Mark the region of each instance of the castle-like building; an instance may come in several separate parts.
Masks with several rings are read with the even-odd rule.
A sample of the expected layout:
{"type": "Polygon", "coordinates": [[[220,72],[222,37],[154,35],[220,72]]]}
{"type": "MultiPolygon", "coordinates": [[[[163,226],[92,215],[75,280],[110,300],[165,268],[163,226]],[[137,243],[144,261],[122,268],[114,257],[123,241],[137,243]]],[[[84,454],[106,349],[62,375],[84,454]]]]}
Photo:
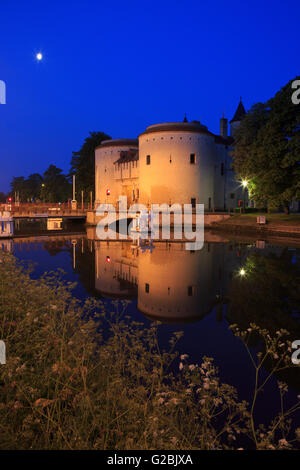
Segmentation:
{"type": "Polygon", "coordinates": [[[186,116],[182,122],[156,124],[149,126],[135,139],[116,139],[103,141],[95,150],[95,205],[102,203],[110,203],[117,206],[120,196],[127,196],[128,206],[134,203],[141,203],[148,207],[152,204],[193,204],[204,204],[206,211],[234,209],[243,198],[243,191],[233,172],[231,154],[234,143],[234,134],[246,112],[241,100],[234,116],[230,123],[230,137],[228,133],[228,120],[223,117],[220,121],[220,135],[214,134],[198,121],[187,122],[186,116]]]}

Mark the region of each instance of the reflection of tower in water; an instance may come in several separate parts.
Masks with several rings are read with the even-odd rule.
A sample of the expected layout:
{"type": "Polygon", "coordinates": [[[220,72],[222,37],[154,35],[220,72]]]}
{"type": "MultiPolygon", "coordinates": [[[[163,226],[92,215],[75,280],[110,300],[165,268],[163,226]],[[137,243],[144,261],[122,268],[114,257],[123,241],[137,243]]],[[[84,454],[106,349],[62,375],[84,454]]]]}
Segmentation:
{"type": "Polygon", "coordinates": [[[138,259],[137,252],[131,249],[130,244],[126,242],[116,241],[112,242],[106,241],[95,241],[95,286],[96,290],[100,291],[102,295],[109,297],[126,298],[136,297],[137,293],[138,271],[138,259]]]}
{"type": "Polygon", "coordinates": [[[109,297],[130,298],[138,296],[138,309],[147,317],[165,322],[182,322],[200,319],[210,312],[216,304],[218,319],[222,319],[222,307],[224,298],[227,292],[231,273],[238,261],[228,245],[212,243],[206,243],[202,250],[194,251],[185,250],[185,243],[156,243],[154,249],[143,251],[127,242],[115,241],[111,242],[97,241],[95,245],[96,266],[95,279],[95,287],[103,295],[109,297]]]}

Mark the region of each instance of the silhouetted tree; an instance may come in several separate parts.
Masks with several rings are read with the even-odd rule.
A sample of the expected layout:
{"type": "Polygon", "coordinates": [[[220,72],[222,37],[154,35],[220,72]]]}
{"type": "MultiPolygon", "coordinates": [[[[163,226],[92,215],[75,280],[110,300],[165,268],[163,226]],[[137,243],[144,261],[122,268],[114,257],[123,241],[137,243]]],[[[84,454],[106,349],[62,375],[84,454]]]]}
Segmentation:
{"type": "Polygon", "coordinates": [[[7,196],[2,192],[0,192],[0,203],[5,203],[7,198],[7,196]]]}
{"type": "Polygon", "coordinates": [[[102,141],[107,140],[112,138],[106,134],[102,132],[91,132],[89,137],[86,138],[80,150],[76,152],[73,152],[73,156],[71,162],[70,176],[76,174],[76,190],[78,195],[82,191],[84,191],[85,198],[88,198],[91,190],[95,194],[95,148],[100,145],[102,141]]]}
{"type": "Polygon", "coordinates": [[[66,175],[63,174],[61,169],[58,168],[54,165],[50,165],[43,175],[43,179],[41,195],[41,199],[46,202],[64,202],[72,196],[71,187],[66,175]]]}
{"type": "Polygon", "coordinates": [[[16,192],[18,194],[21,202],[29,202],[36,199],[40,197],[42,181],[42,176],[37,173],[31,174],[26,180],[23,176],[21,177],[14,177],[11,183],[11,194],[14,198],[16,192]]]}

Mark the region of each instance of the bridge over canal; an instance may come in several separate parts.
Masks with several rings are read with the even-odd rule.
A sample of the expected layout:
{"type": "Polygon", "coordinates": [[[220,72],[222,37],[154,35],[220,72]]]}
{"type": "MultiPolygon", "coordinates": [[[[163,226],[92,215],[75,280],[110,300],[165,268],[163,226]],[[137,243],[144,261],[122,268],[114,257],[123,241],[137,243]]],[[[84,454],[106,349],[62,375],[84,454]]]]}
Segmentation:
{"type": "Polygon", "coordinates": [[[89,211],[89,206],[82,206],[74,209],[68,204],[33,204],[29,203],[27,204],[4,204],[0,205],[0,219],[2,217],[16,219],[29,219],[52,218],[82,219],[85,220],[88,209],[89,211]]]}

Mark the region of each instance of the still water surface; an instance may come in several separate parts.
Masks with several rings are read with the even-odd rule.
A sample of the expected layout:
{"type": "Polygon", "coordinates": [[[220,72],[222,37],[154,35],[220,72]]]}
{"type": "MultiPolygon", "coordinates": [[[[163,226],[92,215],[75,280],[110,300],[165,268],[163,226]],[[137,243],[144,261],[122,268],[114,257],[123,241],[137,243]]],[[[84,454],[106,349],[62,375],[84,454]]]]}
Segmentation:
{"type": "MultiPolygon", "coordinates": [[[[251,400],[254,382],[254,370],[242,341],[233,335],[228,326],[234,323],[244,330],[253,322],[275,334],[281,327],[291,332],[291,340],[300,339],[299,307],[300,295],[299,288],[300,248],[296,246],[255,241],[230,241],[225,237],[206,233],[206,242],[203,250],[192,252],[186,250],[183,242],[157,242],[149,249],[136,248],[130,241],[100,241],[96,239],[94,230],[76,226],[76,233],[69,233],[70,227],[65,227],[61,233],[28,235],[35,231],[35,227],[27,225],[19,228],[17,239],[0,241],[0,247],[11,252],[22,261],[34,263],[33,277],[37,278],[46,271],[64,269],[66,281],[78,282],[73,295],[83,300],[90,296],[99,298],[111,309],[113,300],[129,299],[127,313],[131,319],[149,325],[154,320],[161,320],[159,330],[161,346],[167,347],[172,332],[183,331],[184,335],[179,344],[180,353],[188,354],[190,363],[200,363],[202,356],[213,357],[219,369],[221,380],[237,388],[240,399],[251,400]],[[26,234],[22,238],[22,228],[26,234]]],[[[257,413],[260,423],[269,420],[279,408],[279,396],[276,376],[265,389],[258,402],[257,413]]],[[[300,367],[281,377],[289,386],[286,405],[293,404],[296,397],[300,392],[300,367]]],[[[259,345],[253,343],[253,350],[259,345]]]]}

